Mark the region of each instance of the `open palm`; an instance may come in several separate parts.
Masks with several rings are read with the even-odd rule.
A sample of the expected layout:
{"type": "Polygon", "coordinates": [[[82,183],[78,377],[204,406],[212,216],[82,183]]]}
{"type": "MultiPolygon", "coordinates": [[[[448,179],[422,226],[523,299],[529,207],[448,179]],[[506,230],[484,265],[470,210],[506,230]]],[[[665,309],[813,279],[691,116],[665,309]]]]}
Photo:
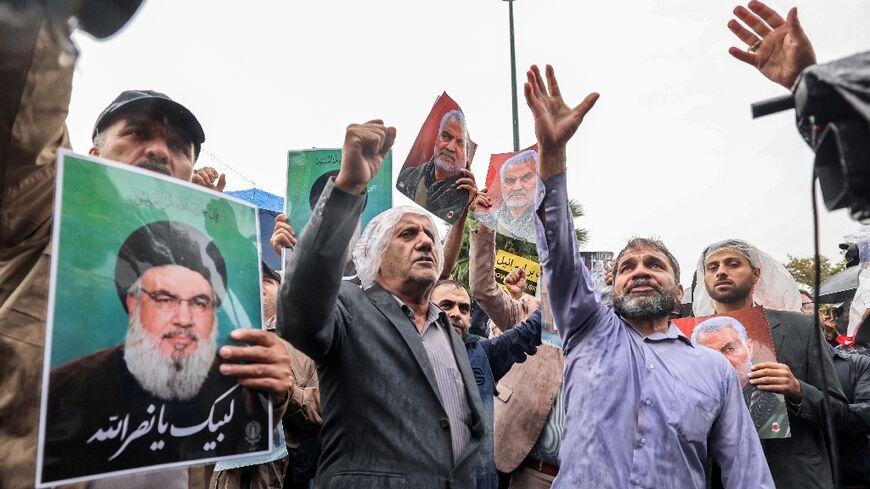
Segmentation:
{"type": "Polygon", "coordinates": [[[727,26],[737,37],[750,46],[757,46],[755,52],[746,51],[733,47],[729,49],[729,53],[736,58],[755,67],[767,78],[790,89],[802,70],[816,62],[814,51],[808,38],[799,23],[796,9],[792,8],[784,19],[772,9],[757,0],[748,3],[749,9],[739,6],[734,9],[734,15],[751,29],[745,28],[733,18],[727,26]]]}
{"type": "Polygon", "coordinates": [[[533,65],[527,74],[528,80],[524,87],[527,103],[534,116],[535,131],[541,152],[557,151],[564,147],[576,131],[587,113],[594,105],[598,97],[597,93],[591,93],[577,106],[573,108],[569,107],[563,100],[552,66],[546,65],[547,84],[546,86],[537,66],[533,65]]]}

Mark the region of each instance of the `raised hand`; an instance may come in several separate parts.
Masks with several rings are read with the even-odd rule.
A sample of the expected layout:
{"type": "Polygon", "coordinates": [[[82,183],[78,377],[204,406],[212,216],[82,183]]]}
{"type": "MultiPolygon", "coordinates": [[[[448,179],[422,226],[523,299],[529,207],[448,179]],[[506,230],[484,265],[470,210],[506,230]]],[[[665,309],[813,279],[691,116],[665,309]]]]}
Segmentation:
{"type": "Polygon", "coordinates": [[[467,191],[469,196],[468,203],[471,204],[475,200],[478,191],[474,173],[467,169],[460,170],[463,176],[454,183],[455,189],[463,189],[467,191]]]}
{"type": "Polygon", "coordinates": [[[755,67],[767,78],[791,90],[799,73],[805,68],[816,63],[815,53],[809,40],[799,23],[796,7],[790,9],[785,20],[775,11],[760,1],[753,0],[748,3],[748,9],[742,6],[735,7],[733,14],[751,29],[751,31],[734,19],[729,21],[728,27],[738,38],[750,47],[745,51],[735,47],[729,48],[729,53],[737,59],[755,67]]]}
{"type": "Polygon", "coordinates": [[[569,107],[563,100],[552,66],[546,65],[547,84],[545,84],[537,66],[533,65],[527,73],[527,81],[524,87],[526,101],[534,116],[535,131],[538,143],[540,161],[539,175],[543,179],[565,170],[565,146],[576,131],[585,116],[597,101],[599,93],[591,92],[580,104],[573,108],[569,107]]]}
{"type": "Polygon", "coordinates": [[[470,206],[470,210],[473,212],[478,210],[487,211],[492,207],[492,203],[488,195],[488,190],[485,188],[478,190],[474,198],[471,202],[470,206]]]}
{"type": "Polygon", "coordinates": [[[503,280],[505,286],[510,296],[515,299],[519,299],[523,296],[524,289],[527,283],[527,277],[524,269],[520,267],[515,267],[503,280]]]}
{"type": "Polygon", "coordinates": [[[364,124],[352,124],[347,127],[342,153],[341,167],[335,181],[336,187],[347,192],[357,194],[362,193],[380,169],[386,155],[395,140],[396,128],[384,126],[383,121],[378,119],[370,121],[364,124]]]}
{"type": "Polygon", "coordinates": [[[270,245],[280,257],[283,248],[293,248],[297,241],[295,234],[295,229],[289,224],[287,215],[281,213],[276,216],[275,221],[275,226],[270,241],[270,245]]]}
{"type": "Polygon", "coordinates": [[[191,183],[193,183],[222,193],[226,185],[226,178],[225,174],[219,174],[218,171],[210,167],[202,167],[196,170],[195,170],[191,178],[191,183]]]}

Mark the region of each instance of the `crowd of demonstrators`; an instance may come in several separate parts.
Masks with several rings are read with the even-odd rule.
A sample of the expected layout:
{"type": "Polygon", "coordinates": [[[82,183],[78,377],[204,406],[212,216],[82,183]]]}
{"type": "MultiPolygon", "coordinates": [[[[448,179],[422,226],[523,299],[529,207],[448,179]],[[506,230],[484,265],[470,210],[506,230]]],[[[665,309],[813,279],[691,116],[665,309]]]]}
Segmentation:
{"type": "MultiPolygon", "coordinates": [[[[368,184],[379,171],[397,133],[379,119],[346,127],[340,172],[326,183],[309,222],[298,236],[285,215],[278,216],[270,244],[278,252],[292,248],[284,276],[262,264],[263,328],[235,330],[230,338],[253,346],[230,345],[204,352],[206,374],[214,371],[268,396],[272,402],[276,443],[266,456],[108,478],[73,487],[110,488],[411,487],[497,488],[501,471],[510,488],[625,487],[832,488],[834,476],[824,430],[827,415],[840,432],[841,483],[865,486],[870,478],[870,358],[834,350],[819,358],[811,297],[801,296],[783,266],[747,242],[726,238],[701,251],[693,296],[694,315],[722,314],[763,305],[776,353],[776,361],[753,364],[743,379],[720,352],[691,342],[670,320],[679,313],[683,296],[678,262],[659,239],[634,238],[618,253],[611,271],[613,306],[604,305],[579,254],[567,198],[568,144],[599,97],[593,92],[573,109],[564,102],[553,68],[530,67],[523,91],[533,117],[538,154],[522,154],[500,174],[504,193],[508,183],[524,185],[509,219],[533,226],[542,269],[542,300],[523,294],[525,272],[513,269],[499,289],[494,274],[496,229],[481,223],[469,236],[469,289],[449,278],[461,246],[467,213],[492,204],[464,164],[467,136],[464,118],[450,112],[441,121],[435,155],[419,174],[399,176],[427,202],[439,198],[423,180],[443,181],[444,189],[463,189],[469,200],[441,203],[462,214],[442,244],[433,216],[415,207],[397,207],[379,214],[361,231],[360,222],[368,184]],[[760,441],[744,399],[746,389],[784,395],[792,437],[760,441]],[[470,333],[473,300],[503,334],[491,338],[470,333]],[[451,163],[449,179],[444,176],[435,163],[451,163]]],[[[0,18],[0,216],[0,369],[0,486],[14,489],[33,486],[46,312],[57,151],[70,145],[65,124],[73,67],[60,62],[57,25],[46,22],[40,2],[34,2],[20,19],[0,18]]],[[[206,134],[190,110],[160,92],[128,89],[104,109],[93,127],[91,154],[222,192],[226,177],[207,167],[193,169],[206,134]]],[[[150,300],[200,301],[204,309],[219,303],[220,265],[195,266],[182,257],[188,248],[207,247],[207,237],[185,232],[195,242],[185,243],[174,230],[150,224],[131,234],[128,259],[138,275],[115,281],[133,330],[150,300]],[[146,289],[159,280],[169,299],[146,289]],[[137,232],[161,239],[140,240],[137,232]]],[[[816,57],[793,8],[785,18],[754,0],[736,10],[728,26],[750,49],[731,48],[731,54],[787,89],[816,57]]],[[[128,341],[104,351],[151,395],[163,395],[123,353],[134,346],[128,341]]],[[[115,375],[109,368],[72,363],[59,372],[71,379],[87,375],[115,375]]],[[[217,325],[176,314],[165,328],[215,329],[217,325]]],[[[82,454],[56,454],[57,463],[74,463],[82,454]]],[[[63,401],[84,391],[70,380],[63,401]]],[[[64,403],[59,409],[85,409],[64,403]]]]}

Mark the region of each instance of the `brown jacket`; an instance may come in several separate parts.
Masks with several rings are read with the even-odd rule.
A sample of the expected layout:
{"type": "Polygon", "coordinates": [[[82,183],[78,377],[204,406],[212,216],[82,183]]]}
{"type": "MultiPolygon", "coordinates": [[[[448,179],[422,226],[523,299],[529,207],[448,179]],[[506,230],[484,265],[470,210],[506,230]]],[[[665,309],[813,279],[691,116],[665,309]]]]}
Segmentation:
{"type": "Polygon", "coordinates": [[[484,231],[480,230],[470,233],[469,252],[469,282],[472,296],[497,327],[503,331],[510,328],[525,319],[538,308],[534,299],[525,295],[519,300],[512,298],[497,285],[494,272],[495,254],[495,233],[491,231],[484,231]]]}
{"type": "Polygon", "coordinates": [[[0,373],[0,487],[8,489],[34,487],[36,447],[49,271],[49,259],[56,149],[70,146],[65,124],[71,90],[72,66],[60,67],[58,52],[45,28],[39,2],[25,2],[31,6],[31,16],[0,15],[0,373]]]}
{"type": "MultiPolygon", "coordinates": [[[[562,382],[563,370],[562,351],[558,348],[544,344],[523,363],[516,364],[497,384],[497,396],[494,403],[494,458],[499,472],[513,472],[527,456],[537,441],[546,422],[562,382]]],[[[538,307],[533,300],[525,296],[519,300],[513,299],[496,284],[493,266],[495,259],[495,236],[493,232],[478,231],[470,234],[469,270],[471,293],[481,307],[499,328],[506,329],[520,322],[538,307]]]]}

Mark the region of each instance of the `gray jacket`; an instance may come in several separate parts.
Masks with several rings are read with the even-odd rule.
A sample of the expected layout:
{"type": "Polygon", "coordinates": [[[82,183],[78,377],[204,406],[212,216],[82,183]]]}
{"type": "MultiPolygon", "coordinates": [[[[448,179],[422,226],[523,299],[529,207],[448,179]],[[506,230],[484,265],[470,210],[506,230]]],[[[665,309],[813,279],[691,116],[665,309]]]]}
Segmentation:
{"type": "Polygon", "coordinates": [[[316,485],[323,489],[362,488],[474,488],[474,470],[479,464],[479,450],[485,430],[482,404],[464,346],[457,335],[450,333],[453,350],[467,393],[472,413],[471,441],[455,465],[453,457],[449,422],[439,394],[434,372],[416,328],[401,310],[392,295],[377,284],[365,291],[341,279],[347,248],[364,204],[364,197],[340,191],[331,180],[324,190],[310,221],[301,234],[280,292],[278,326],[280,334],[316,362],[320,381],[323,421],[323,444],[316,485]]]}

